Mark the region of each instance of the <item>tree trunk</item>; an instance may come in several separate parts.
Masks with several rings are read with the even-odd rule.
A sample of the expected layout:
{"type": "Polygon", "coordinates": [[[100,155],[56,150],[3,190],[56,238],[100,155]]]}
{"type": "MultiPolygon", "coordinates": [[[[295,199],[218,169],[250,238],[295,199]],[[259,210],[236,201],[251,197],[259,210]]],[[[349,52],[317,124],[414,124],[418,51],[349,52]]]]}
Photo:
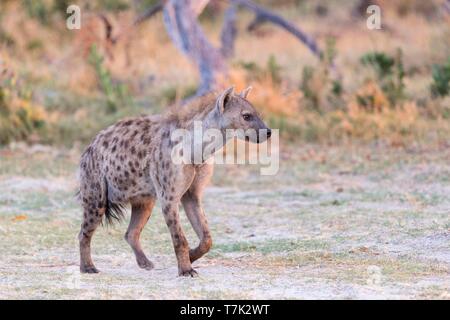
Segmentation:
{"type": "MultiPolygon", "coordinates": [[[[249,27],[256,27],[259,23],[269,22],[281,27],[301,41],[316,57],[321,58],[322,53],[315,40],[295,25],[269,10],[249,0],[229,0],[229,6],[226,11],[221,36],[222,45],[220,49],[213,46],[206,37],[204,32],[197,19],[210,0],[161,0],[135,20],[134,25],[138,24],[152,16],[161,9],[163,10],[164,23],[169,36],[177,48],[191,60],[199,68],[200,78],[200,84],[196,95],[201,95],[216,88],[227,77],[227,67],[225,59],[231,57],[234,51],[234,44],[237,32],[236,23],[237,6],[253,11],[255,15],[255,20],[249,27]]],[[[332,63],[330,68],[335,72],[334,64],[332,63]]]]}
{"type": "Polygon", "coordinates": [[[200,72],[200,85],[197,92],[197,96],[214,89],[218,82],[218,78],[224,76],[227,71],[225,60],[219,49],[215,48],[208,40],[205,35],[203,30],[197,20],[198,16],[207,4],[208,0],[168,0],[163,8],[164,22],[169,35],[173,42],[181,52],[188,56],[189,59],[195,63],[200,72]]]}

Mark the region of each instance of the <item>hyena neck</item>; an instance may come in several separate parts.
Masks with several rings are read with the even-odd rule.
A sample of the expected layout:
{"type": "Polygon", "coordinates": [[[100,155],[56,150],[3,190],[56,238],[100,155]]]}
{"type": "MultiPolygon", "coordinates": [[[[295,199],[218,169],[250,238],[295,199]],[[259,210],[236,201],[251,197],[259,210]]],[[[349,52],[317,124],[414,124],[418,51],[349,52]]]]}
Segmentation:
{"type": "Polygon", "coordinates": [[[193,154],[195,158],[194,163],[198,164],[206,162],[209,159],[227,143],[230,138],[226,135],[226,131],[222,125],[222,118],[218,113],[216,108],[207,113],[196,118],[189,127],[190,134],[193,139],[192,147],[194,151],[193,154]]]}

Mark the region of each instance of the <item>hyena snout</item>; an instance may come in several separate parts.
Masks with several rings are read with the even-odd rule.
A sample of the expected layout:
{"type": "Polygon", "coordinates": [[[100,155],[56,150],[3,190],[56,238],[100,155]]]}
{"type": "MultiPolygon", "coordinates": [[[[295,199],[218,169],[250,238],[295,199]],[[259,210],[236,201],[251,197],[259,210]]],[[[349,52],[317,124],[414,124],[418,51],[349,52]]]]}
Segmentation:
{"type": "Polygon", "coordinates": [[[272,132],[270,128],[266,128],[261,130],[260,134],[258,134],[257,139],[257,143],[261,143],[267,141],[271,136],[272,132]],[[264,133],[265,131],[265,135],[264,133]]]}
{"type": "Polygon", "coordinates": [[[245,136],[245,140],[250,142],[257,143],[261,143],[266,141],[271,137],[272,133],[271,129],[266,127],[261,129],[255,130],[248,130],[246,135],[245,136]]]}

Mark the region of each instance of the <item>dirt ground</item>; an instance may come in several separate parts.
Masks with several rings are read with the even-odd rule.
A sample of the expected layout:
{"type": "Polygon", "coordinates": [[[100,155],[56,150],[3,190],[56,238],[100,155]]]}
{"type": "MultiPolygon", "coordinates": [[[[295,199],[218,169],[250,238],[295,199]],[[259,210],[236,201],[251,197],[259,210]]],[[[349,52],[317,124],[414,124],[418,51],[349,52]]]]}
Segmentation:
{"type": "MultiPolygon", "coordinates": [[[[256,166],[218,166],[212,184],[206,193],[204,202],[214,241],[212,252],[194,264],[201,277],[179,279],[169,233],[163,221],[160,208],[156,207],[142,237],[144,249],[155,264],[155,270],[147,271],[138,268],[131,250],[123,239],[126,223],[98,230],[93,239],[93,260],[102,273],[95,275],[79,274],[77,235],[81,221],[81,211],[73,196],[76,189],[76,166],[80,152],[73,150],[61,150],[40,146],[15,145],[6,149],[0,149],[0,299],[233,299],[238,298],[275,299],[396,299],[407,298],[450,299],[450,148],[388,148],[376,145],[361,147],[290,146],[282,148],[280,172],[275,176],[261,176],[256,166]]],[[[197,239],[181,212],[191,245],[196,245],[197,239]]]]}

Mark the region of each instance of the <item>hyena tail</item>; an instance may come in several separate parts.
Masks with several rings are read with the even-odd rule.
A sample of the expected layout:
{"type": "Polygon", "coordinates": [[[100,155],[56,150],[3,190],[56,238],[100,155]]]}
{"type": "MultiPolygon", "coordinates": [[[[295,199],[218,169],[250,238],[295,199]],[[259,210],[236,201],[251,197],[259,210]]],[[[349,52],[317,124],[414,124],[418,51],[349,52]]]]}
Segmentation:
{"type": "Polygon", "coordinates": [[[105,190],[105,197],[106,201],[105,212],[105,220],[108,226],[109,225],[113,225],[115,221],[116,222],[121,222],[124,218],[124,214],[125,208],[124,204],[111,202],[108,196],[108,183],[106,178],[104,178],[105,190]]]}

